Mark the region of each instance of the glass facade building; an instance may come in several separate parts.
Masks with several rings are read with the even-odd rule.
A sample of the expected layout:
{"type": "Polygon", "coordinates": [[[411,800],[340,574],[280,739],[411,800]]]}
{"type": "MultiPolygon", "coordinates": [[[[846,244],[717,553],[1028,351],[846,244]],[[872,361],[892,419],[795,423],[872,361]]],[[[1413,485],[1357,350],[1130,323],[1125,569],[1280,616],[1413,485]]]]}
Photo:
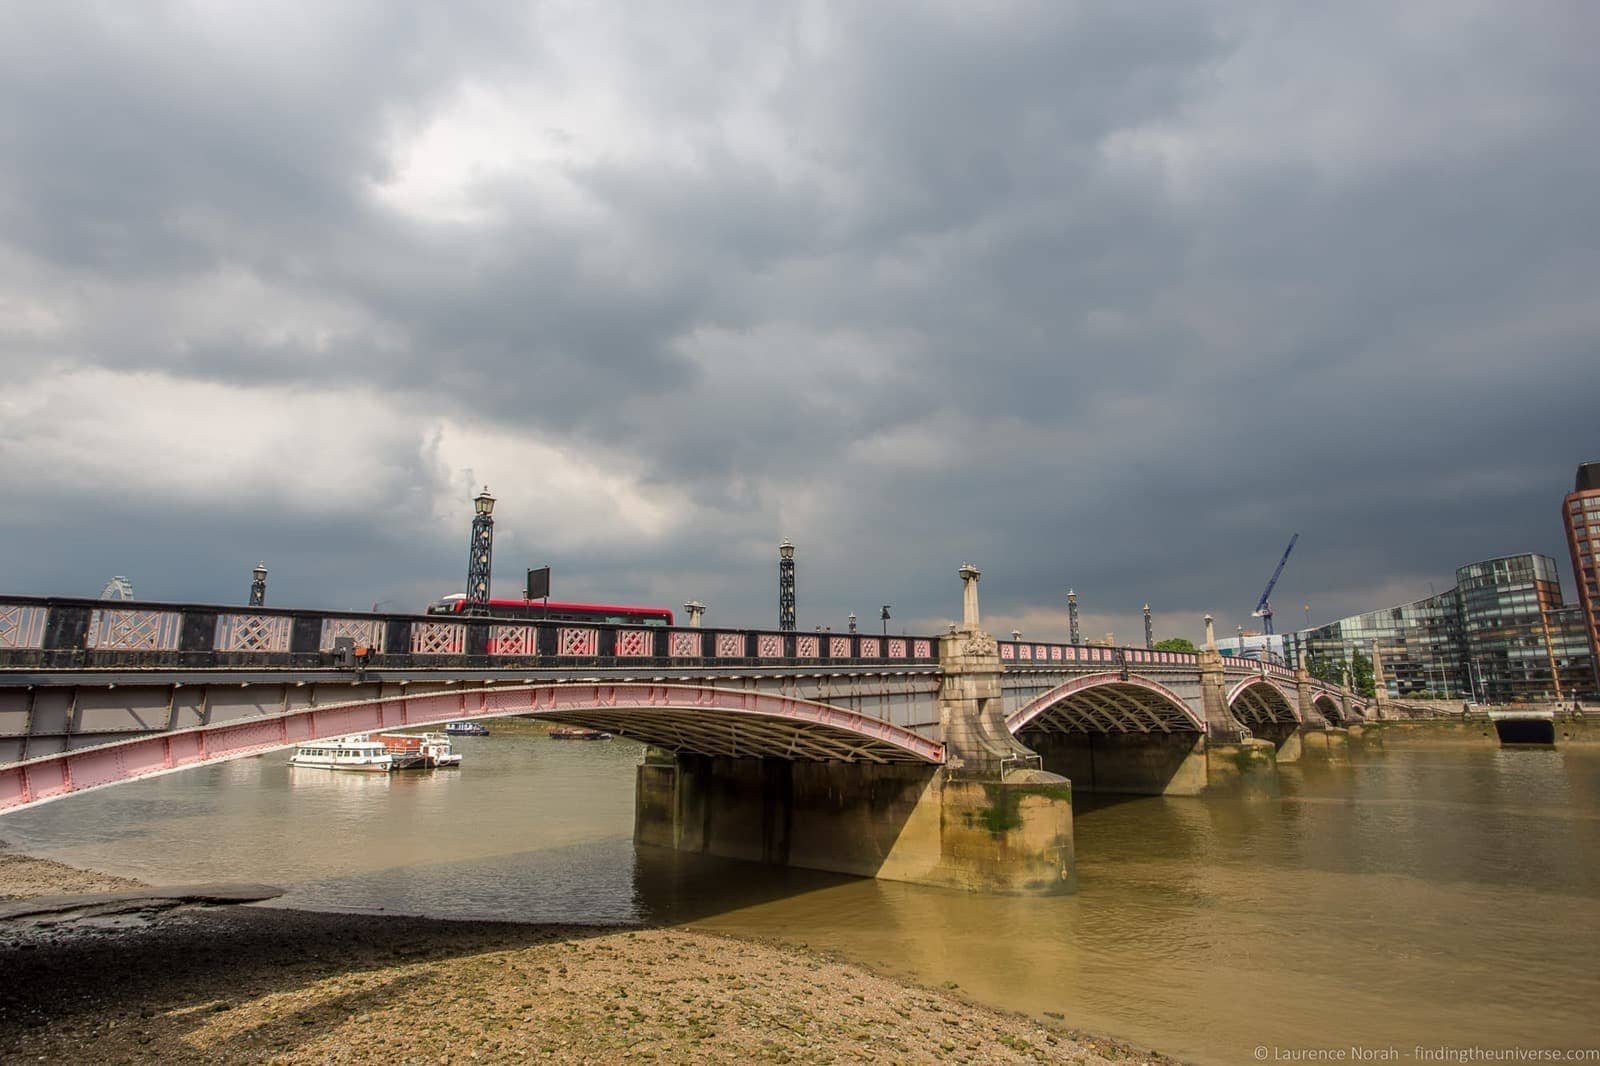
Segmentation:
{"type": "Polygon", "coordinates": [[[1285,653],[1291,663],[1309,665],[1353,662],[1355,651],[1370,658],[1375,641],[1380,649],[1388,689],[1392,696],[1417,698],[1436,693],[1451,700],[1469,691],[1462,669],[1459,604],[1455,589],[1443,594],[1343,619],[1318,627],[1285,635],[1285,653]]]}
{"type": "Polygon", "coordinates": [[[1591,666],[1590,686],[1600,690],[1600,462],[1589,462],[1579,466],[1573,492],[1563,500],[1563,519],[1577,591],[1577,624],[1583,628],[1591,666]]]}
{"type": "Polygon", "coordinates": [[[1375,643],[1381,653],[1387,690],[1393,698],[1420,698],[1426,694],[1490,703],[1555,701],[1596,697],[1593,656],[1581,609],[1563,606],[1557,564],[1548,555],[1522,554],[1474,562],[1456,570],[1456,587],[1442,594],[1287,635],[1286,648],[1290,661],[1314,667],[1316,663],[1352,662],[1357,652],[1370,658],[1375,643]]]}
{"type": "Polygon", "coordinates": [[[1594,658],[1584,612],[1581,606],[1571,605],[1553,610],[1549,615],[1552,650],[1565,699],[1600,700],[1600,686],[1594,675],[1594,658]]]}
{"type": "Polygon", "coordinates": [[[1549,613],[1562,605],[1559,574],[1555,560],[1545,555],[1524,554],[1472,563],[1457,569],[1457,591],[1468,668],[1481,700],[1492,703],[1555,700],[1566,696],[1558,684],[1549,613]]]}

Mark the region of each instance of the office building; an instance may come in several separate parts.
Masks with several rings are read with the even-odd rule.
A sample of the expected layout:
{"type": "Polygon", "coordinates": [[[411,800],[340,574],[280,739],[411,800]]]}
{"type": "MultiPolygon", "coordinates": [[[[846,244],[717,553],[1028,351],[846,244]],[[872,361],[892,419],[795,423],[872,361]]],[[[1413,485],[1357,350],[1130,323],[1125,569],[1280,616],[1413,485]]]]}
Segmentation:
{"type": "Polygon", "coordinates": [[[1334,621],[1318,627],[1285,635],[1285,653],[1290,662],[1315,669],[1317,664],[1352,663],[1356,651],[1370,658],[1375,641],[1379,647],[1390,695],[1401,698],[1435,695],[1449,699],[1470,698],[1463,663],[1459,599],[1454,588],[1443,594],[1334,621]]]}
{"type": "Polygon", "coordinates": [[[1594,674],[1594,654],[1583,626],[1585,612],[1563,605],[1556,561],[1548,556],[1527,553],[1469,563],[1456,571],[1456,587],[1444,593],[1286,635],[1286,653],[1292,663],[1351,663],[1356,652],[1370,658],[1375,642],[1381,654],[1389,695],[1403,699],[1428,695],[1490,703],[1559,701],[1600,697],[1594,674]]]}
{"type": "Polygon", "coordinates": [[[1585,632],[1591,669],[1590,685],[1600,690],[1600,462],[1587,462],[1578,467],[1574,490],[1564,498],[1562,513],[1577,591],[1578,622],[1585,632]]]}

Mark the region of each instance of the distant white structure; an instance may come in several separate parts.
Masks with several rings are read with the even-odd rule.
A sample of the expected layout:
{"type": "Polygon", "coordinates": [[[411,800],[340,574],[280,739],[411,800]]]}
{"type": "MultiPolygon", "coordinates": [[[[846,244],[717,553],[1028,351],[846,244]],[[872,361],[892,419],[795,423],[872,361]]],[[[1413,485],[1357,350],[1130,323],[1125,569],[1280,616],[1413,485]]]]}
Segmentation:
{"type": "Polygon", "coordinates": [[[134,590],[128,578],[118,575],[109,580],[100,592],[99,600],[134,600],[134,590]]]}
{"type": "Polygon", "coordinates": [[[1218,650],[1224,655],[1233,655],[1253,659],[1261,659],[1263,650],[1271,655],[1282,658],[1285,653],[1283,634],[1247,634],[1242,637],[1218,637],[1216,641],[1218,650]]]}

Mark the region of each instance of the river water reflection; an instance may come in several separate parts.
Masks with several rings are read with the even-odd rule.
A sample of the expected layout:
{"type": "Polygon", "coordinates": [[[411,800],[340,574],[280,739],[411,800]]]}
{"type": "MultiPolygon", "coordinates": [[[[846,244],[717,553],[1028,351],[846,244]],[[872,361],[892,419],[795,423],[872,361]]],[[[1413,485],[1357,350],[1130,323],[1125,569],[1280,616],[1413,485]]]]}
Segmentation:
{"type": "Polygon", "coordinates": [[[1396,1048],[1408,1059],[1415,1047],[1583,1047],[1600,1045],[1594,1010],[1600,983],[1600,751],[1393,747],[1337,769],[1285,768],[1282,801],[1251,804],[1155,798],[1082,801],[1076,823],[1081,893],[1056,899],[998,898],[635,850],[630,838],[637,745],[551,741],[523,723],[507,722],[490,738],[457,738],[463,770],[374,776],[289,768],[285,752],[106,790],[0,819],[0,837],[23,850],[150,881],[252,880],[287,886],[282,906],[537,921],[682,923],[809,944],[933,986],[955,981],[970,998],[1119,1036],[1202,1062],[1251,1062],[1254,1048],[1396,1048]]]}

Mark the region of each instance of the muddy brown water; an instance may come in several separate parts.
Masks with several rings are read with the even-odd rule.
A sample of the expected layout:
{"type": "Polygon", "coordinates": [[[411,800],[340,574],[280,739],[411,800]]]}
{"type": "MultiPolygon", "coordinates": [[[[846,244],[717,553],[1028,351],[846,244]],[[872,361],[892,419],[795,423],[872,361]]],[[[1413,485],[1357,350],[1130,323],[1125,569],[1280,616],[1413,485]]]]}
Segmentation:
{"type": "Polygon", "coordinates": [[[807,944],[928,985],[954,984],[970,998],[1142,1043],[1197,1062],[1306,1061],[1310,1051],[1385,1052],[1415,1061],[1418,1049],[1600,1047],[1600,750],[1397,747],[1355,754],[1346,768],[1284,768],[1281,800],[1249,803],[1153,798],[1082,798],[1076,824],[1081,892],[1053,899],[999,898],[674,855],[632,845],[633,775],[642,750],[629,742],[560,742],[514,723],[497,723],[495,736],[455,740],[466,759],[462,770],[363,776],[288,767],[286,751],[96,792],[0,818],[0,839],[34,854],[150,881],[253,881],[285,886],[279,906],[546,922],[675,923],[807,944]]]}

